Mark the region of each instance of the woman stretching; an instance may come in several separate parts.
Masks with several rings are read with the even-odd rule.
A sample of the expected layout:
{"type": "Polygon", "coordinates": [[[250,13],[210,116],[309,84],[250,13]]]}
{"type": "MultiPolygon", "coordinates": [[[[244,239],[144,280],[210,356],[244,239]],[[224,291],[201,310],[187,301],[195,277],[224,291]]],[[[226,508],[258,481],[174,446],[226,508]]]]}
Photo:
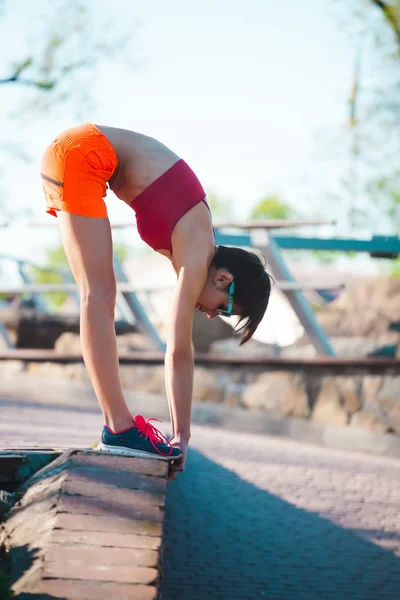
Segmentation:
{"type": "Polygon", "coordinates": [[[150,137],[129,130],[86,124],[63,131],[47,148],[42,158],[41,174],[46,201],[46,211],[58,218],[65,252],[80,293],[81,346],[86,367],[104,416],[104,423],[99,450],[173,460],[170,479],[184,469],[190,434],[193,377],[192,332],[193,310],[198,310],[213,318],[218,315],[239,315],[239,329],[242,345],[252,337],[266,310],[270,293],[270,279],[257,255],[242,249],[216,246],[210,212],[202,185],[187,164],[163,144],[150,137]],[[141,415],[132,416],[125,401],[120,381],[114,318],[116,295],[116,282],[114,273],[111,229],[104,200],[107,186],[135,211],[138,231],[142,239],[152,248],[170,260],[177,276],[168,328],[166,358],[166,389],[170,413],[173,437],[169,440],[141,415]]]}

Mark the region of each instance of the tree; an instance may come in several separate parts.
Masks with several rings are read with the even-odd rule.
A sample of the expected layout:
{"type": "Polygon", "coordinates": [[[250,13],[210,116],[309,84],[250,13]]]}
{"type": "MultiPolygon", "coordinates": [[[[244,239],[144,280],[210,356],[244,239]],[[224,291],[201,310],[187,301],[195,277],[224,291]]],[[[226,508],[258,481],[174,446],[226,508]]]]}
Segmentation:
{"type": "MultiPolygon", "coordinates": [[[[332,173],[332,166],[328,164],[327,177],[330,189],[325,191],[325,197],[330,200],[324,207],[329,211],[335,211],[343,217],[343,223],[350,224],[352,229],[369,228],[376,232],[397,233],[400,227],[400,164],[398,158],[400,150],[400,137],[397,132],[400,115],[400,0],[383,1],[379,0],[355,0],[351,1],[336,0],[335,5],[340,15],[340,26],[352,41],[355,49],[354,74],[349,96],[349,118],[334,137],[334,143],[324,141],[324,156],[326,147],[330,148],[329,156],[342,165],[335,183],[332,173]]],[[[315,171],[320,170],[317,164],[315,171]]]]}
{"type": "Polygon", "coordinates": [[[69,102],[77,107],[82,100],[90,98],[94,72],[102,60],[129,63],[129,45],[133,40],[132,25],[115,19],[111,5],[105,19],[101,20],[96,5],[93,1],[85,2],[81,0],[36,0],[34,5],[27,0],[15,0],[7,2],[3,0],[6,9],[4,29],[16,24],[14,20],[24,9],[29,15],[29,25],[24,32],[26,39],[22,39],[20,45],[20,54],[12,59],[9,67],[3,65],[2,69],[10,72],[0,79],[0,84],[17,85],[23,88],[29,87],[35,93],[29,99],[35,109],[59,102],[69,102]]]}
{"type": "Polygon", "coordinates": [[[393,0],[390,2],[385,2],[381,0],[371,0],[372,3],[383,12],[384,17],[388,24],[393,30],[396,36],[398,46],[400,51],[400,0],[393,0]]]}
{"type": "MultiPolygon", "coordinates": [[[[52,111],[64,114],[71,112],[71,118],[87,119],[88,114],[97,102],[95,83],[100,68],[109,61],[114,65],[123,64],[131,68],[134,63],[131,58],[135,29],[129,19],[122,20],[113,3],[102,4],[103,11],[98,11],[97,1],[91,0],[0,0],[0,39],[7,40],[18,39],[18,44],[2,53],[0,59],[0,83],[4,98],[10,97],[10,109],[3,114],[4,125],[0,124],[3,131],[0,152],[3,156],[2,164],[6,164],[11,158],[17,161],[30,161],[33,154],[29,129],[31,124],[41,119],[47,119],[52,111]],[[5,139],[5,131],[13,118],[14,120],[10,140],[5,139]]],[[[0,200],[0,206],[4,215],[10,220],[18,211],[0,200]]]]}
{"type": "Polygon", "coordinates": [[[253,220],[270,218],[275,219],[290,219],[293,215],[293,209],[279,199],[278,195],[264,196],[253,208],[249,217],[253,220]]]}

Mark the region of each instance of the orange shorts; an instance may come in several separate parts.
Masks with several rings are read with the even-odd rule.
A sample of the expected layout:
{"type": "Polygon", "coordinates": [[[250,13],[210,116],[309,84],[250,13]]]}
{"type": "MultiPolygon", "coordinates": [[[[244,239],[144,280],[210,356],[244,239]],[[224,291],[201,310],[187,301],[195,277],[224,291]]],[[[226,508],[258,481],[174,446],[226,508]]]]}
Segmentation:
{"type": "Polygon", "coordinates": [[[104,200],[107,188],[106,184],[110,179],[117,167],[118,161],[115,151],[105,136],[92,124],[86,124],[68,129],[55,138],[45,151],[41,163],[41,174],[46,203],[46,212],[57,217],[56,211],[60,210],[79,215],[97,218],[107,218],[107,209],[104,200]]]}

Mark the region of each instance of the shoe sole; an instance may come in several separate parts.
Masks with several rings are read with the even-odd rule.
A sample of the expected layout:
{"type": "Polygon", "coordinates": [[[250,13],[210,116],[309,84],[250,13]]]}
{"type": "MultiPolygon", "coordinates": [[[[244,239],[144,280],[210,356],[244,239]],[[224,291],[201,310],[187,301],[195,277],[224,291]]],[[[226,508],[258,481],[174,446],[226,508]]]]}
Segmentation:
{"type": "Polygon", "coordinates": [[[182,457],[182,453],[176,456],[166,456],[159,454],[155,454],[148,452],[138,450],[134,450],[129,448],[118,446],[112,446],[99,443],[97,447],[97,450],[104,452],[121,455],[125,455],[139,457],[155,459],[167,461],[176,460],[182,457]]]}

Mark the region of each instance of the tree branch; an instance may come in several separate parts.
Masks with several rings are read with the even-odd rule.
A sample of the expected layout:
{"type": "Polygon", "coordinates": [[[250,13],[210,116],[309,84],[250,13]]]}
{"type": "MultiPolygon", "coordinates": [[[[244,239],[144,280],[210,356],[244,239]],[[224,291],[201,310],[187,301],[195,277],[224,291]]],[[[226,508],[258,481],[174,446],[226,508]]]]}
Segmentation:
{"type": "Polygon", "coordinates": [[[0,84],[14,83],[18,83],[24,85],[33,86],[39,88],[43,90],[49,90],[53,88],[55,84],[54,82],[44,82],[36,81],[32,80],[22,79],[15,75],[5,79],[0,79],[0,84]]]}
{"type": "Polygon", "coordinates": [[[388,5],[384,1],[380,0],[371,0],[373,4],[374,4],[383,11],[385,17],[391,26],[395,33],[399,47],[400,47],[400,20],[397,16],[396,12],[395,7],[388,5]]]}

